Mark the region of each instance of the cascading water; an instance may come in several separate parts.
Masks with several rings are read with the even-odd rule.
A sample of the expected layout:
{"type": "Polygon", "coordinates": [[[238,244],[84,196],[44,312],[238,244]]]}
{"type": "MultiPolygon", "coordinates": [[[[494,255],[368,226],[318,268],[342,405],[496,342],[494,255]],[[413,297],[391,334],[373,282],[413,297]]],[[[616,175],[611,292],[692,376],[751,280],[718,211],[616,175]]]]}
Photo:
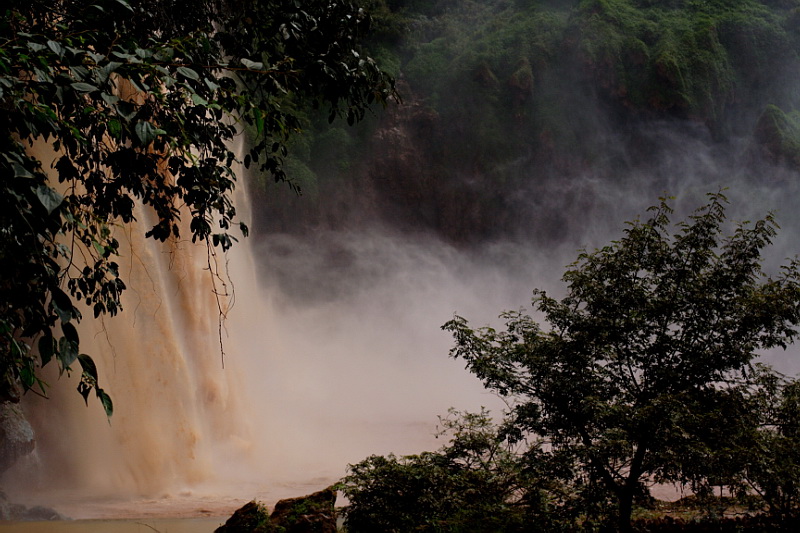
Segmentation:
{"type": "MultiPolygon", "coordinates": [[[[186,242],[162,244],[141,237],[149,215],[140,208],[139,224],[124,228],[122,274],[128,285],[123,310],[117,317],[82,322],[82,348],[97,358],[102,385],[113,395],[116,411],[109,425],[95,400],[86,407],[74,388],[76,380],[51,376],[51,400],[26,395],[25,407],[37,432],[38,452],[6,475],[5,486],[19,487],[17,501],[51,505],[70,516],[131,516],[143,514],[197,514],[199,508],[222,515],[254,496],[270,501],[322,488],[344,474],[345,466],[370,454],[415,453],[440,445],[433,437],[437,417],[451,407],[475,411],[485,404],[497,413],[502,405],[446,355],[452,341],[438,329],[456,311],[476,323],[495,322],[497,312],[526,305],[533,286],[559,294],[558,279],[579,248],[599,246],[620,233],[623,221],[643,212],[661,191],[643,190],[633,195],[626,187],[589,179],[570,183],[572,196],[592,198],[592,210],[570,214],[573,223],[568,238],[555,248],[501,242],[465,253],[432,237],[406,236],[379,231],[327,232],[304,238],[277,235],[239,242],[226,260],[230,279],[224,278],[235,299],[223,331],[225,362],[223,369],[218,326],[219,313],[205,248],[186,242]],[[255,265],[259,263],[267,283],[261,288],[255,265]]],[[[795,253],[798,221],[791,203],[798,187],[791,181],[754,183],[730,174],[725,178],[734,219],[754,219],[774,208],[783,229],[767,265],[795,253]]],[[[693,156],[679,179],[668,184],[685,210],[694,207],[717,182],[699,178],[691,169],[714,160],[702,142],[686,147],[693,156]]],[[[782,370],[794,374],[800,366],[794,353],[773,356],[782,370]]]]}
{"type": "MultiPolygon", "coordinates": [[[[87,407],[74,389],[77,380],[50,375],[50,401],[27,394],[24,407],[37,432],[37,453],[7,473],[2,482],[12,500],[53,506],[72,517],[167,513],[228,512],[243,500],[259,497],[269,501],[320,489],[345,473],[345,466],[370,454],[415,453],[440,445],[433,437],[437,417],[451,407],[475,411],[485,404],[496,412],[503,406],[446,354],[453,341],[438,328],[456,312],[476,324],[493,322],[500,311],[527,305],[534,286],[557,296],[564,290],[558,279],[581,248],[592,249],[620,236],[625,221],[641,214],[663,194],[676,195],[677,220],[703,201],[703,195],[727,186],[733,220],[756,220],[772,209],[783,228],[767,260],[768,270],[796,253],[800,221],[794,200],[800,193],[796,172],[778,165],[744,164],[748,138],[715,145],[696,124],[648,122],[632,132],[602,132],[605,160],[567,176],[539,174],[530,159],[522,156],[497,172],[519,175],[520,188],[507,191],[508,206],[528,215],[512,240],[483,243],[480,248],[458,249],[431,235],[387,230],[366,219],[359,229],[321,229],[303,236],[274,234],[243,240],[218,265],[224,282],[235,297],[223,329],[224,369],[219,341],[219,308],[205,247],[185,242],[158,243],[142,237],[151,215],[139,207],[139,223],[119,228],[122,258],[120,271],[128,286],[121,315],[96,322],[87,317],[81,325],[82,349],[97,359],[101,384],[113,397],[116,411],[109,425],[93,397],[87,407]],[[625,149],[637,145],[640,157],[629,164],[625,149]],[[656,147],[643,158],[644,146],[656,147]]],[[[800,370],[800,360],[794,352],[773,354],[770,360],[791,375],[800,370]]],[[[372,210],[381,211],[380,197],[374,196],[372,210]]],[[[238,202],[242,213],[250,201],[243,196],[238,202]]],[[[400,151],[396,162],[415,155],[400,151]]]]}
{"type": "MultiPolygon", "coordinates": [[[[466,295],[486,274],[480,264],[466,264],[452,248],[374,234],[334,236],[359,265],[373,273],[372,280],[357,280],[342,270],[340,299],[310,306],[285,300],[278,286],[259,287],[252,240],[242,238],[228,255],[210,263],[206,247],[186,241],[161,243],[142,237],[152,215],[139,206],[136,223],[119,228],[121,275],[129,287],[123,296],[123,310],[117,316],[92,321],[89,310],[79,328],[82,349],[98,362],[100,383],[113,397],[116,411],[109,422],[92,396],[87,407],[75,390],[76,379],[49,373],[49,400],[28,393],[22,405],[36,433],[37,451],[6,474],[3,481],[16,502],[48,505],[73,518],[197,514],[198,508],[221,516],[254,496],[270,501],[323,488],[345,474],[345,466],[373,453],[414,453],[439,446],[433,437],[437,417],[453,405],[474,410],[498,402],[446,355],[450,339],[437,328],[457,310],[474,314],[482,308],[472,297],[454,301],[452,294],[466,295]],[[220,336],[220,303],[226,316],[220,336]],[[218,300],[214,292],[228,293],[218,300]]],[[[519,287],[499,291],[489,286],[479,298],[491,313],[509,303],[519,287]]],[[[241,186],[238,201],[243,220],[248,220],[246,191],[241,186]]],[[[292,245],[312,263],[314,251],[299,241],[292,245]]]]}
{"type": "Polygon", "coordinates": [[[206,479],[210,469],[213,446],[237,438],[237,376],[233,368],[223,372],[217,338],[218,308],[212,291],[204,247],[193,246],[188,242],[162,244],[143,238],[143,230],[150,217],[141,207],[136,214],[140,222],[124,229],[125,235],[120,237],[122,252],[120,272],[130,288],[124,295],[121,315],[97,321],[86,319],[81,324],[82,349],[97,358],[101,381],[113,395],[116,413],[108,423],[95,401],[86,406],[73,389],[75,380],[50,375],[50,400],[44,400],[28,393],[24,406],[37,434],[36,490],[62,488],[75,493],[129,496],[153,494],[175,486],[206,479]]]}

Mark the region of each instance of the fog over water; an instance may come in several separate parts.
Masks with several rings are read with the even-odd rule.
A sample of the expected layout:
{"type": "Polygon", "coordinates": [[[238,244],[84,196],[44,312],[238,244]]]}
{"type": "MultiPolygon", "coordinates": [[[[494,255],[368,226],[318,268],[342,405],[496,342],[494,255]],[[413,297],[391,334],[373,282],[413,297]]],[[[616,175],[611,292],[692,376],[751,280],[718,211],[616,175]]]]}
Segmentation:
{"type": "MultiPolygon", "coordinates": [[[[706,201],[705,194],[727,188],[730,221],[756,220],[773,210],[782,229],[764,260],[769,273],[800,249],[796,174],[764,163],[762,176],[745,171],[735,142],[725,148],[663,125],[649,132],[664,148],[653,166],[612,181],[588,174],[577,180],[539,184],[536,196],[520,190],[519,201],[539,197],[548,203],[543,216],[531,216],[537,223],[504,240],[461,249],[425,234],[402,234],[374,226],[348,232],[318,231],[300,237],[277,233],[261,240],[254,252],[264,274],[265,291],[275,314],[270,320],[281,343],[275,357],[265,364],[269,389],[290,400],[275,414],[280,423],[297,434],[285,444],[297,452],[324,442],[329,446],[324,455],[352,460],[370,453],[422,451],[437,414],[443,414],[449,406],[474,410],[485,404],[497,410],[501,405],[476,386],[476,381],[462,370],[460,363],[446,357],[453,341],[438,328],[456,312],[476,325],[499,324],[499,311],[529,307],[531,288],[543,288],[555,296],[565,293],[560,278],[568,264],[575,260],[580,249],[595,249],[622,235],[625,221],[640,216],[664,194],[675,196],[675,223],[706,201]],[[557,243],[541,238],[541,234],[560,233],[557,243]]],[[[768,354],[767,360],[783,371],[794,375],[800,368],[796,349],[768,354]]],[[[309,456],[288,454],[290,464],[309,464],[309,456]]],[[[333,473],[345,462],[336,460],[329,465],[333,473]]],[[[280,398],[268,405],[282,405],[280,398]]]]}
{"type": "MultiPolygon", "coordinates": [[[[371,454],[411,454],[441,446],[433,436],[438,418],[450,408],[475,411],[484,406],[499,414],[503,404],[447,355],[453,341],[439,327],[457,313],[476,325],[499,324],[499,312],[529,306],[532,288],[544,288],[554,296],[565,293],[559,278],[581,249],[593,250],[622,235],[625,221],[641,215],[665,193],[676,197],[676,222],[705,201],[704,194],[726,188],[732,220],[755,220],[772,210],[782,228],[764,261],[769,271],[800,251],[797,173],[765,163],[754,164],[746,140],[714,144],[701,128],[658,122],[629,135],[642,135],[641,143],[659,147],[645,166],[622,153],[610,154],[625,170],[614,176],[610,163],[567,180],[538,179],[523,157],[511,170],[532,175],[526,188],[508,192],[527,221],[505,238],[459,247],[430,233],[402,231],[372,219],[341,231],[323,227],[296,235],[263,232],[237,245],[228,259],[230,279],[222,277],[236,298],[224,326],[224,369],[218,340],[217,307],[209,280],[205,249],[144,242],[133,230],[125,248],[125,279],[129,289],[122,315],[93,326],[85,320],[81,334],[85,349],[100,361],[101,382],[114,399],[116,412],[109,424],[96,400],[84,406],[73,379],[52,377],[52,400],[26,395],[25,407],[37,432],[37,453],[4,476],[3,483],[13,501],[50,505],[72,517],[221,514],[254,497],[273,501],[323,488],[345,474],[345,467],[371,454]]],[[[768,360],[790,375],[800,371],[800,358],[795,347],[768,355],[768,360]]]]}

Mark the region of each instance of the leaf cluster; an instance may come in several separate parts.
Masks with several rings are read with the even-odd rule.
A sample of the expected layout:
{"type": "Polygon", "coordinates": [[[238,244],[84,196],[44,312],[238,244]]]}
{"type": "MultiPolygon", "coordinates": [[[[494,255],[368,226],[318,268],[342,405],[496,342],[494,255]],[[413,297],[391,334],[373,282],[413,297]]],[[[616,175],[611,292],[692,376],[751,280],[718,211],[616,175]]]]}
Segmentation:
{"type": "Polygon", "coordinates": [[[353,533],[371,531],[401,532],[410,531],[482,532],[499,531],[530,531],[524,525],[528,511],[527,491],[522,486],[525,481],[516,470],[514,451],[504,439],[485,410],[480,413],[462,413],[451,410],[447,418],[442,418],[439,436],[450,435],[450,442],[437,451],[400,457],[391,454],[387,456],[371,456],[348,468],[349,473],[338,486],[350,503],[342,509],[347,531],[353,533]]]}
{"type": "Polygon", "coordinates": [[[670,483],[689,488],[706,524],[718,525],[729,504],[748,505],[754,523],[782,527],[800,516],[798,383],[757,362],[758,349],[787,345],[796,337],[800,314],[800,272],[794,260],[772,277],[761,271],[761,251],[768,246],[778,229],[771,215],[754,223],[727,224],[725,196],[718,192],[684,221],[671,224],[672,209],[667,198],[651,208],[648,219],[631,221],[622,238],[601,249],[580,254],[564,275],[568,293],[560,300],[535,290],[534,305],[547,324],[546,328],[522,311],[504,313],[505,329],[473,328],[458,315],[442,327],[454,335],[453,357],[461,359],[486,387],[506,400],[509,409],[498,423],[487,414],[454,412],[440,419],[441,434],[450,438],[440,450],[407,457],[372,456],[350,467],[341,487],[351,503],[343,510],[348,531],[633,531],[636,514],[656,504],[648,489],[655,483],[670,483]],[[724,488],[733,497],[725,499],[714,495],[724,488]]]}
{"type": "Polygon", "coordinates": [[[97,371],[89,356],[79,353],[79,340],[73,324],[82,318],[73,300],[85,300],[96,316],[117,313],[124,285],[114,258],[120,249],[112,228],[135,220],[138,203],[155,212],[154,222],[145,235],[158,240],[189,238],[227,251],[236,239],[229,231],[237,224],[246,236],[247,226],[238,221],[232,199],[238,161],[231,144],[243,121],[256,129],[259,138],[242,162],[246,166],[256,164],[279,180],[286,179],[282,167],[288,141],[301,127],[288,102],[294,98],[326,107],[330,120],[341,116],[351,123],[363,118],[371,103],[384,102],[394,93],[392,82],[367,55],[362,55],[359,44],[369,27],[369,16],[354,2],[233,1],[221,0],[99,0],[95,2],[16,0],[4,4],[0,29],[0,170],[3,176],[0,264],[4,277],[0,285],[0,393],[13,397],[15,384],[46,393],[37,369],[55,357],[64,373],[76,359],[82,364],[81,395],[95,389],[110,416],[112,402],[97,384],[97,371]],[[51,162],[36,154],[48,143],[55,154],[50,170],[43,167],[51,162]]]}
{"type": "Polygon", "coordinates": [[[534,455],[537,462],[545,457],[563,480],[576,480],[599,498],[615,502],[622,526],[629,521],[633,498],[646,492],[645,482],[692,482],[696,489],[714,477],[733,479],[742,466],[740,453],[758,417],[750,407],[763,372],[752,364],[761,348],[784,347],[795,339],[800,318],[800,272],[794,260],[772,278],[761,271],[761,251],[770,244],[777,228],[771,214],[753,224],[739,224],[730,235],[725,235],[725,197],[718,193],[686,220],[673,228],[670,222],[671,208],[666,199],[652,209],[648,220],[631,222],[622,239],[598,251],[582,253],[564,275],[568,293],[561,301],[535,290],[533,303],[550,327],[545,329],[523,312],[505,313],[505,331],[488,328],[473,329],[459,316],[442,326],[455,336],[451,355],[464,361],[489,389],[513,400],[512,425],[518,437],[537,435],[544,439],[546,452],[534,455]]]}
{"type": "MultiPolygon", "coordinates": [[[[402,136],[390,142],[384,134],[371,140],[388,146],[374,151],[340,150],[340,155],[348,169],[358,169],[358,179],[343,180],[337,166],[305,164],[315,175],[314,190],[337,201],[299,206],[264,196],[270,210],[264,221],[280,220],[281,230],[296,231],[296,208],[318,221],[335,220],[338,225],[356,222],[353,205],[369,213],[373,204],[362,202],[367,188],[393,208],[380,214],[410,226],[430,228],[457,243],[475,243],[501,236],[557,241],[570,222],[553,195],[543,192],[560,180],[577,178],[589,171],[604,181],[617,182],[645,174],[649,182],[668,180],[659,164],[672,145],[651,140],[666,129],[681,131],[700,143],[736,139],[756,142],[723,160],[739,160],[760,176],[761,159],[754,148],[764,144],[772,159],[796,167],[798,136],[790,111],[800,105],[795,87],[800,57],[800,13],[795,2],[752,0],[721,2],[625,0],[601,1],[557,0],[526,2],[506,0],[460,1],[443,0],[426,2],[386,2],[399,29],[392,51],[392,69],[401,76],[411,105],[400,109],[384,127],[402,136]],[[390,145],[408,144],[413,138],[414,158],[398,157],[390,145]],[[788,122],[764,111],[771,105],[787,112],[788,122]],[[394,169],[391,188],[381,178],[385,168],[394,169]]],[[[312,146],[313,162],[327,157],[312,146]]],[[[300,179],[310,177],[303,167],[300,179]]]]}

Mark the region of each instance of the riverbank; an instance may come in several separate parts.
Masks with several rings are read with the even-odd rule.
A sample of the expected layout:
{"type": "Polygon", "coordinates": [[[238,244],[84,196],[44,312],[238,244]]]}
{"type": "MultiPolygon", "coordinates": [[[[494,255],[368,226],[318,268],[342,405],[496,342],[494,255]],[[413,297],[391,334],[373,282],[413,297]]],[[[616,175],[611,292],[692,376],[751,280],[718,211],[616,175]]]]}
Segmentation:
{"type": "Polygon", "coordinates": [[[0,522],[0,533],[165,533],[212,533],[218,527],[223,524],[228,517],[172,518],[114,520],[98,519],[31,522],[0,522]]]}

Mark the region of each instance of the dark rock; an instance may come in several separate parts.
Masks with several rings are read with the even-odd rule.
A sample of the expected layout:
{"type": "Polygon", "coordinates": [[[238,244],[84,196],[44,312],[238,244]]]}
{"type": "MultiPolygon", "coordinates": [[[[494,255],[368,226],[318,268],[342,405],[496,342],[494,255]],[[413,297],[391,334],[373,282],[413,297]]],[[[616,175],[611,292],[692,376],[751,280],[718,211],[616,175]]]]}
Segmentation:
{"type": "Polygon", "coordinates": [[[335,503],[337,494],[334,488],[330,487],[324,490],[303,497],[280,500],[276,505],[271,515],[269,515],[266,506],[256,501],[251,501],[239,509],[227,520],[225,524],[216,529],[214,533],[336,533],[336,522],[335,503]]]}
{"type": "Polygon", "coordinates": [[[0,491],[0,521],[41,521],[64,520],[68,519],[53,509],[41,506],[27,507],[23,505],[10,502],[2,491],[0,491]]]}
{"type": "Polygon", "coordinates": [[[35,446],[35,442],[33,430],[23,414],[18,404],[3,401],[0,405],[0,473],[4,472],[20,458],[32,452],[35,446]]]}
{"type": "Polygon", "coordinates": [[[23,509],[17,519],[17,520],[28,521],[45,521],[64,520],[67,518],[51,508],[37,505],[32,507],[23,509]]]}
{"type": "Polygon", "coordinates": [[[0,490],[0,521],[15,520],[19,513],[24,510],[24,506],[18,504],[14,504],[9,501],[8,500],[4,492],[0,490]]]}
{"type": "Polygon", "coordinates": [[[221,526],[215,530],[215,533],[265,533],[274,531],[270,522],[270,518],[266,506],[261,503],[255,501],[251,501],[239,509],[221,526]]]}
{"type": "Polygon", "coordinates": [[[764,155],[773,162],[786,164],[793,168],[800,168],[800,121],[796,114],[787,114],[775,105],[769,105],[759,118],[754,131],[754,139],[764,155]]]}
{"type": "Polygon", "coordinates": [[[270,518],[277,531],[288,533],[336,533],[336,521],[335,504],[337,493],[332,486],[328,488],[304,497],[281,500],[276,504],[270,518]]]}

